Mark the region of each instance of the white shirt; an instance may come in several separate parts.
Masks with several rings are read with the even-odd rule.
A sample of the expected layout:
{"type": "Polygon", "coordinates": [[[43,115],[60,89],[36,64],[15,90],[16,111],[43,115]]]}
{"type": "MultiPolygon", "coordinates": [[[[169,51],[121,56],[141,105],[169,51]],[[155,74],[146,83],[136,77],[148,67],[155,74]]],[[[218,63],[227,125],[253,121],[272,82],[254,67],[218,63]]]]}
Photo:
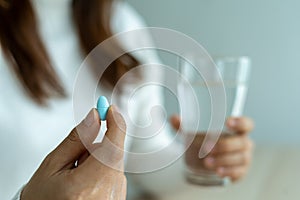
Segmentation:
{"type": "MultiPolygon", "coordinates": [[[[48,107],[42,107],[34,103],[25,93],[24,89],[5,59],[0,50],[0,131],[1,138],[0,143],[1,148],[0,195],[1,199],[8,199],[12,197],[22,185],[28,181],[47,154],[55,148],[66,136],[75,125],[73,113],[72,94],[73,86],[77,71],[83,60],[75,28],[72,23],[70,4],[70,0],[34,0],[33,5],[37,15],[42,39],[55,69],[63,83],[64,87],[68,93],[68,97],[64,99],[51,99],[48,107]]],[[[113,13],[111,21],[111,27],[114,33],[131,30],[145,26],[145,24],[139,15],[126,3],[116,3],[113,8],[113,13]]],[[[146,121],[150,110],[153,105],[162,104],[163,100],[163,95],[161,89],[154,87],[149,87],[146,92],[143,92],[133,100],[132,105],[133,118],[146,121]]],[[[162,138],[147,145],[143,144],[131,144],[137,151],[145,151],[155,149],[159,146],[167,143],[170,137],[166,134],[162,138]]],[[[144,52],[140,53],[138,52],[134,55],[146,63],[159,63],[159,59],[155,54],[148,52],[147,57],[144,52]]],[[[162,80],[162,75],[153,72],[145,72],[145,77],[152,76],[162,80]]],[[[100,88],[100,93],[110,97],[109,91],[100,88]]],[[[120,41],[125,48],[131,45],[128,41],[120,41]]],[[[152,187],[157,187],[156,180],[152,181],[150,180],[152,187]]],[[[147,179],[141,178],[140,182],[144,181],[146,186],[147,179]]],[[[124,95],[119,98],[129,98],[124,95]]],[[[128,149],[131,143],[127,142],[128,149]]],[[[151,38],[143,38],[146,40],[151,38]]]]}

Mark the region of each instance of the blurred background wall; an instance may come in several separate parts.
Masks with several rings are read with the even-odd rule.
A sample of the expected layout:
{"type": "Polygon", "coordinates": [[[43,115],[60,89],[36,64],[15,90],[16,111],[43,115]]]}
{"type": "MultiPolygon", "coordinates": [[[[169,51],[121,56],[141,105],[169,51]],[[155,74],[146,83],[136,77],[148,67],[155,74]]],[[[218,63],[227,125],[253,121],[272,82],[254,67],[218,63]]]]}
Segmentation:
{"type": "MultiPolygon", "coordinates": [[[[211,55],[225,56],[229,55],[238,56],[246,55],[252,58],[252,67],[253,67],[247,103],[245,110],[245,114],[252,117],[256,123],[256,128],[252,135],[255,140],[259,143],[278,143],[293,144],[300,143],[300,132],[298,127],[300,126],[300,21],[300,1],[296,0],[186,0],[127,0],[145,19],[149,26],[154,26],[174,29],[184,33],[195,39],[208,50],[211,55]]],[[[176,110],[174,102],[171,98],[167,107],[171,112],[176,110]]],[[[169,64],[167,56],[163,60],[169,64]]],[[[171,95],[167,95],[168,100],[171,95]]]]}

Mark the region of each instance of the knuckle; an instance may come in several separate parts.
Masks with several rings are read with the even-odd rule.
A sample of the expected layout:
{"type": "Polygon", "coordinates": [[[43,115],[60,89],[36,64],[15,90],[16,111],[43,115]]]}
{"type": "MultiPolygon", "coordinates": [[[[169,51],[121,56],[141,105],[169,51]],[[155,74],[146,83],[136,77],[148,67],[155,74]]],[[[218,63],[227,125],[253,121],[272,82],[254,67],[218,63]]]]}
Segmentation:
{"type": "Polygon", "coordinates": [[[230,142],[229,140],[224,140],[220,142],[218,146],[219,151],[222,152],[226,152],[230,151],[231,147],[230,142]]]}
{"type": "Polygon", "coordinates": [[[255,144],[254,144],[253,140],[249,139],[248,142],[248,147],[251,151],[252,150],[255,148],[255,144]]]}
{"type": "Polygon", "coordinates": [[[252,152],[254,149],[254,142],[250,139],[251,138],[245,137],[243,144],[244,142],[244,148],[242,148],[246,151],[252,152]]]}
{"type": "Polygon", "coordinates": [[[246,165],[248,165],[250,162],[250,158],[249,153],[245,152],[243,152],[241,156],[241,164],[246,165]]]}
{"type": "Polygon", "coordinates": [[[80,140],[77,130],[76,126],[67,137],[66,139],[70,142],[72,143],[76,143],[80,140]]]}

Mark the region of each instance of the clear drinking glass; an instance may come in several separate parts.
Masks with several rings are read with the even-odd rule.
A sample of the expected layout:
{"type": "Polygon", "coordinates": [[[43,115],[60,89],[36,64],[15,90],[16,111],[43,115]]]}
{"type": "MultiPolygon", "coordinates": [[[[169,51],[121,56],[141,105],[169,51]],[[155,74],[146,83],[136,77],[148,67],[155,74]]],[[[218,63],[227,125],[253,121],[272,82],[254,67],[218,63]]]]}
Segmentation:
{"type": "MultiPolygon", "coordinates": [[[[194,67],[185,60],[181,60],[179,68],[180,74],[184,77],[186,81],[178,81],[178,95],[179,101],[184,102],[181,108],[186,114],[182,114],[182,122],[181,127],[182,131],[185,136],[186,143],[185,162],[185,177],[188,182],[195,184],[206,186],[220,186],[225,185],[231,180],[227,177],[223,178],[219,177],[214,171],[206,169],[203,162],[204,158],[199,159],[199,152],[205,137],[208,133],[208,129],[211,119],[211,97],[209,93],[208,87],[222,87],[224,83],[226,98],[226,117],[232,116],[237,117],[242,115],[247,94],[249,74],[251,65],[249,57],[222,57],[214,60],[218,70],[211,70],[211,73],[219,72],[219,75],[212,74],[207,77],[205,82],[203,77],[196,71],[194,67]],[[197,127],[197,133],[191,134],[190,128],[199,120],[199,124],[197,127]],[[200,108],[200,116],[195,116],[195,109],[196,107],[200,108]],[[196,95],[196,100],[191,100],[193,95],[196,95]],[[220,83],[223,79],[223,84],[220,83]]],[[[220,137],[230,137],[234,133],[230,133],[225,127],[221,130],[219,130],[221,133],[220,137]]],[[[207,75],[210,71],[209,66],[206,70],[204,65],[207,75]]],[[[198,61],[199,64],[205,65],[205,62],[198,61]]],[[[196,58],[190,58],[195,60],[196,58]]]]}

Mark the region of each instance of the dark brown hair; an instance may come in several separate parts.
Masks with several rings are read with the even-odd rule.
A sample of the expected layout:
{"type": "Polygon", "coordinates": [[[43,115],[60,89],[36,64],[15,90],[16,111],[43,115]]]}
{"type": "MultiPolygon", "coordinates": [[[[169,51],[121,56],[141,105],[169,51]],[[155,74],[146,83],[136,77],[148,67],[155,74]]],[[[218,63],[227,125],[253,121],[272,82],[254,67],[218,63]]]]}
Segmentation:
{"type": "MultiPolygon", "coordinates": [[[[57,96],[62,97],[66,96],[65,92],[57,75],[53,68],[48,55],[39,35],[37,21],[30,0],[0,0],[0,44],[11,66],[26,90],[27,94],[31,96],[36,103],[45,104],[47,99],[53,96],[57,96]]],[[[78,35],[82,48],[84,54],[87,54],[100,43],[112,35],[109,24],[111,12],[112,0],[73,0],[72,4],[72,8],[74,23],[78,31],[78,35]]],[[[110,67],[104,72],[103,79],[112,87],[124,72],[136,66],[139,63],[131,56],[126,54],[121,57],[112,63],[110,67]]],[[[114,48],[121,48],[117,46],[114,48]]]]}

